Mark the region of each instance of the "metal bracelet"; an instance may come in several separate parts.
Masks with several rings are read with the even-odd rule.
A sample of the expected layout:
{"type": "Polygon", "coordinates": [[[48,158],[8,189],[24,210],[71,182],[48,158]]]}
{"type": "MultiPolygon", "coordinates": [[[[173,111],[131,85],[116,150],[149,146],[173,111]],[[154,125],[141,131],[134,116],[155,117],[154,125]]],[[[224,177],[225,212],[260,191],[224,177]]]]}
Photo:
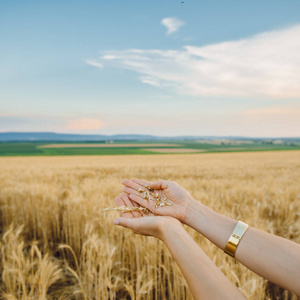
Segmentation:
{"type": "Polygon", "coordinates": [[[238,221],[227,243],[225,247],[224,252],[233,257],[235,257],[235,253],[240,241],[244,235],[249,226],[241,221],[238,221]]]}

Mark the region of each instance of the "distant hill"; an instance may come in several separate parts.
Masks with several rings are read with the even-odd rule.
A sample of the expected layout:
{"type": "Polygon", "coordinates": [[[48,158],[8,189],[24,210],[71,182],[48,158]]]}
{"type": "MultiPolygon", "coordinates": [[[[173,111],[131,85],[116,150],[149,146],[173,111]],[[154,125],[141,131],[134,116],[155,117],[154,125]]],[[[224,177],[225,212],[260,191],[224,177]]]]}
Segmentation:
{"type": "Polygon", "coordinates": [[[120,140],[155,140],[156,138],[155,136],[147,135],[137,135],[133,134],[129,135],[94,135],[72,134],[64,134],[49,132],[6,132],[4,133],[0,133],[0,141],[97,141],[120,140]]]}
{"type": "Polygon", "coordinates": [[[294,138],[271,138],[267,137],[263,138],[253,138],[238,136],[191,136],[163,137],[151,135],[128,134],[108,135],[95,135],[73,134],[66,134],[50,132],[0,132],[0,142],[9,142],[42,141],[53,141],[60,142],[58,141],[69,142],[76,142],[80,141],[93,142],[118,141],[132,141],[171,140],[243,140],[247,141],[248,140],[260,142],[262,141],[267,142],[271,142],[278,141],[290,143],[300,143],[300,137],[294,138]]]}

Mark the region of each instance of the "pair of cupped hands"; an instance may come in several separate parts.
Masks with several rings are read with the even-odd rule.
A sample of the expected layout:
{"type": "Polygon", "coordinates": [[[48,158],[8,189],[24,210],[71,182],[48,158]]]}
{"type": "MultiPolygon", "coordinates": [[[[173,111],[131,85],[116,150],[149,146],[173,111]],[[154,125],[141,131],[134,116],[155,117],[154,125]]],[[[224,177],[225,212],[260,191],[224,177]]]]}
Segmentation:
{"type": "Polygon", "coordinates": [[[115,200],[118,207],[123,206],[129,207],[138,206],[145,207],[151,212],[147,214],[136,211],[122,213],[122,217],[114,219],[113,224],[122,226],[130,229],[135,233],[143,235],[153,236],[162,239],[164,235],[170,227],[175,228],[186,222],[189,207],[191,203],[196,200],[183,188],[175,182],[171,181],[161,180],[153,183],[145,180],[137,179],[125,179],[121,182],[124,186],[123,191],[115,200]],[[171,205],[160,207],[162,206],[156,207],[154,200],[145,200],[139,192],[141,188],[145,190],[146,185],[152,189],[162,197],[164,195],[171,205]]]}

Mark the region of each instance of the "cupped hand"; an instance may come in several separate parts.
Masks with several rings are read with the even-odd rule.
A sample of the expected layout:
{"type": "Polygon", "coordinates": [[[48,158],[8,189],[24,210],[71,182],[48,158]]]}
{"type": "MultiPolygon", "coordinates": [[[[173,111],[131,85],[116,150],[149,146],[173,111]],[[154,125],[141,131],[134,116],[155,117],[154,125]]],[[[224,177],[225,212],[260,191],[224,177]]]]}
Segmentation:
{"type": "Polygon", "coordinates": [[[147,181],[139,179],[125,179],[121,182],[124,186],[123,191],[129,195],[130,200],[140,205],[140,206],[148,208],[151,212],[157,215],[170,216],[175,218],[183,223],[185,223],[187,212],[190,205],[195,199],[190,195],[188,191],[183,188],[177,183],[172,181],[160,180],[154,183],[147,181]],[[155,207],[155,201],[149,200],[145,200],[139,190],[141,188],[145,190],[145,186],[148,186],[156,192],[158,192],[160,196],[165,196],[171,205],[169,206],[155,207]]]}
{"type": "MultiPolygon", "coordinates": [[[[126,212],[128,213],[123,213],[121,217],[114,219],[113,223],[130,229],[135,233],[148,236],[153,236],[162,239],[165,232],[171,227],[182,226],[179,221],[171,217],[155,216],[151,213],[147,214],[141,214],[138,212],[126,212]]],[[[115,199],[117,206],[124,206],[133,207],[134,205],[125,193],[122,193],[115,199]]]]}

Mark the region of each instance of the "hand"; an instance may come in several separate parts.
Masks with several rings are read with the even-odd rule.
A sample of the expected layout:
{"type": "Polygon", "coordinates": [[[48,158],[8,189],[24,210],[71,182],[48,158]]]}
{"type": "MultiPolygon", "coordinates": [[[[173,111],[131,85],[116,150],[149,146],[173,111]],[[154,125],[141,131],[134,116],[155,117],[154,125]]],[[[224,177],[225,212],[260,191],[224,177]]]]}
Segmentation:
{"type": "MultiPolygon", "coordinates": [[[[134,233],[137,233],[143,235],[156,237],[162,240],[165,233],[171,227],[181,226],[180,222],[173,218],[169,217],[155,216],[151,213],[146,215],[142,215],[138,212],[126,212],[128,213],[123,213],[123,217],[116,218],[113,222],[116,225],[120,225],[126,228],[132,229],[134,233]]],[[[115,201],[116,201],[117,206],[124,206],[133,207],[134,205],[125,193],[121,193],[120,196],[116,197],[115,201]]]]}
{"type": "Polygon", "coordinates": [[[190,205],[195,199],[183,188],[175,182],[170,181],[160,180],[154,183],[148,181],[137,179],[132,179],[130,180],[126,179],[121,182],[124,186],[123,191],[128,194],[130,199],[136,203],[140,205],[149,209],[154,214],[174,217],[185,224],[187,212],[190,205]],[[171,206],[155,207],[155,202],[150,200],[149,201],[142,198],[138,191],[141,188],[145,189],[146,185],[150,186],[150,188],[155,190],[162,196],[163,194],[172,205],[171,206]]]}

